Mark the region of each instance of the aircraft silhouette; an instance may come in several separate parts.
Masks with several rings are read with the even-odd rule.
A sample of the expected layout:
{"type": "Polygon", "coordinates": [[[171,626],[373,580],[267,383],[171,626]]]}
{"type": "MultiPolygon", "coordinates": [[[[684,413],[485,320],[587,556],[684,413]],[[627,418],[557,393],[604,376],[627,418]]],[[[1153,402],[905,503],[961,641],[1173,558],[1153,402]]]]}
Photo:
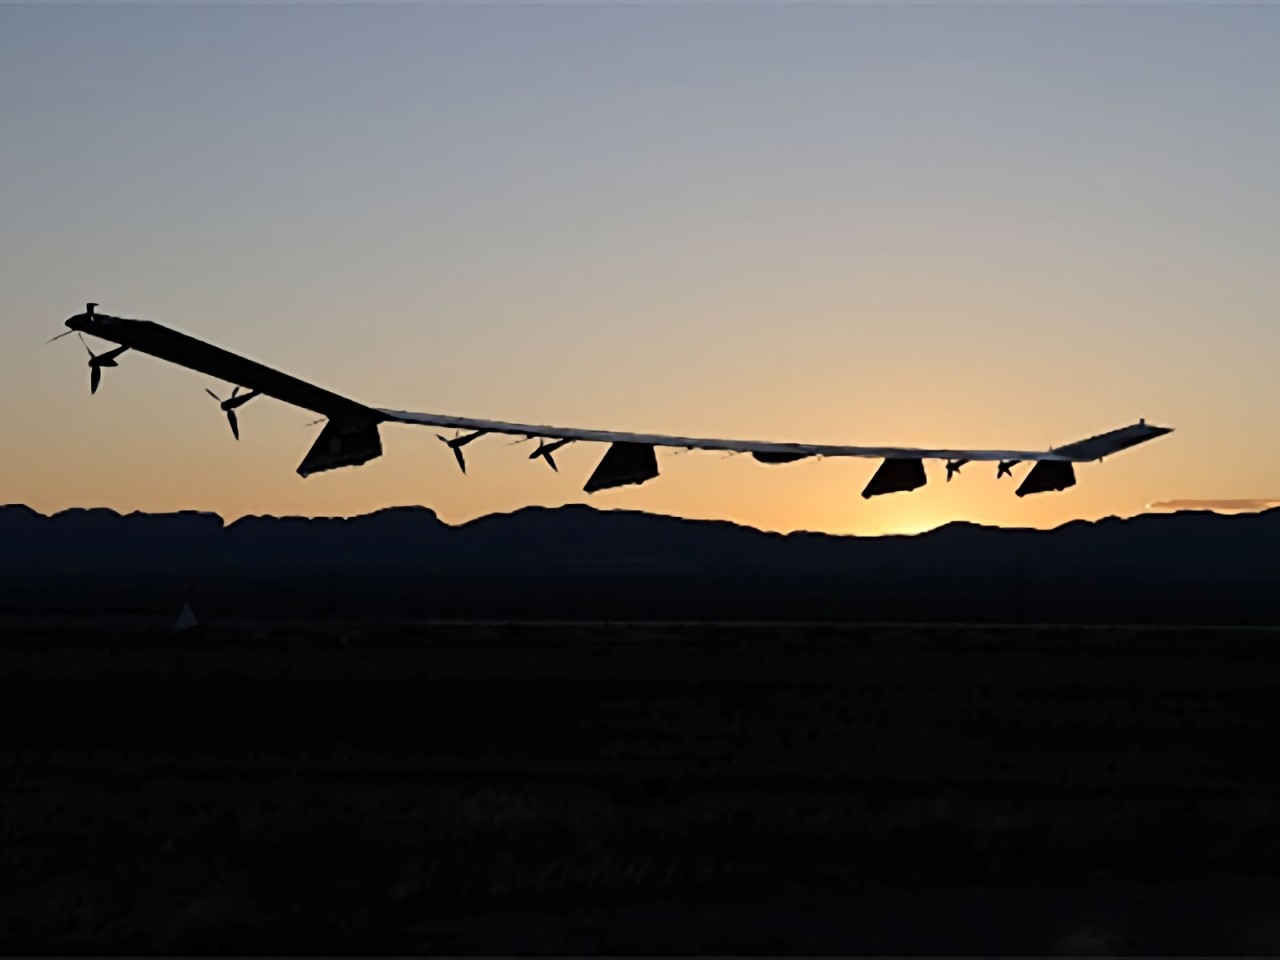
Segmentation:
{"type": "Polygon", "coordinates": [[[96,392],[103,367],[117,366],[116,359],[127,350],[144,353],[236,385],[227,401],[207,389],[227,415],[234,437],[240,438],[235,409],[257,396],[266,396],[321,414],[327,423],[297,469],[302,477],[339,467],[360,465],[382,454],[379,426],[384,422],[423,425],[460,431],[452,440],[436,434],[451,450],[462,472],[467,471],[462,447],[487,434],[504,434],[539,440],[539,446],[528,459],[543,459],[558,472],[552,453],[574,441],[609,443],[607,451],[583,488],[587,492],[645,482],[658,476],[655,446],[750,453],[760,463],[784,464],[812,457],[859,457],[883,460],[862,493],[864,498],[919,488],[928,482],[922,461],[935,458],[946,463],[947,480],[969,461],[997,461],[997,479],[1009,474],[1023,460],[1034,464],[1015,492],[1020,497],[1033,493],[1065,489],[1076,484],[1073,463],[1091,462],[1171,432],[1170,428],[1138,423],[1045,451],[935,449],[833,445],[709,439],[535,425],[370,407],[152,321],[122,318],[96,313],[97,303],[88,303],[85,311],[64,321],[69,333],[88,334],[120,346],[104,354],[90,354],[91,392],[96,392]]]}

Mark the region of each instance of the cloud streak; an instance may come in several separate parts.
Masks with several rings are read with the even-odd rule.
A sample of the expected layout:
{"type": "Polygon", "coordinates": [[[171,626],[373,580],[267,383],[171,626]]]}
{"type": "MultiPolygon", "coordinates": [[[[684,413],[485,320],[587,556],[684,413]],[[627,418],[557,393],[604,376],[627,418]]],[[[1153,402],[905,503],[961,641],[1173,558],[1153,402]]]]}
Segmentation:
{"type": "Polygon", "coordinates": [[[1156,502],[1147,505],[1147,510],[1199,510],[1241,512],[1254,512],[1267,510],[1280,505],[1280,499],[1182,499],[1156,502]]]}

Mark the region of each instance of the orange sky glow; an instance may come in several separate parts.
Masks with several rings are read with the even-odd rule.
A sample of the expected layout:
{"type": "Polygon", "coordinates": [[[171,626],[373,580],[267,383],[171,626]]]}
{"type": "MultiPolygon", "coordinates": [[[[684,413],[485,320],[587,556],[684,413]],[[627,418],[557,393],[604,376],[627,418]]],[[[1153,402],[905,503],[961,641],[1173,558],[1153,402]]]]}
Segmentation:
{"type": "Polygon", "coordinates": [[[0,7],[0,90],[9,91],[0,183],[0,500],[52,512],[70,507],[349,516],[393,505],[425,504],[451,524],[532,504],[584,503],[791,530],[872,535],[919,532],[952,520],[1034,527],[1141,512],[1159,501],[1267,499],[1280,492],[1280,384],[1273,371],[1279,343],[1280,101],[1258,95],[1280,85],[1280,7],[715,7],[0,7]],[[126,355],[90,398],[84,351],[74,337],[43,345],[89,299],[116,315],[156,320],[375,406],[580,427],[764,440],[1043,449],[1145,419],[1176,432],[1078,471],[1075,489],[1019,499],[991,464],[971,463],[950,484],[932,461],[926,488],[867,501],[859,497],[877,462],[829,460],[766,467],[745,456],[660,452],[658,480],[588,496],[581,489],[604,448],[575,443],[558,454],[559,474],[499,436],[470,445],[466,477],[429,427],[385,426],[383,459],[303,480],[293,472],[318,430],[311,414],[262,398],[240,409],[240,443],[204,390],[230,387],[146,357],[126,355]]]}

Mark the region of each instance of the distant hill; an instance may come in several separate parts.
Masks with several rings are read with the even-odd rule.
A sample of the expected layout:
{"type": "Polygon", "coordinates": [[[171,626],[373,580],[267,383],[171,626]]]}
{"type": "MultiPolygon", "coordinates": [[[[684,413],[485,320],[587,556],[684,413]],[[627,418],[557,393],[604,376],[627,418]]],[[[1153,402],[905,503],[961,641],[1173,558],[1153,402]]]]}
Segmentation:
{"type": "MultiPolygon", "coordinates": [[[[557,592],[566,598],[550,604],[568,615],[589,608],[608,616],[612,596],[633,615],[702,609],[741,610],[750,618],[773,602],[774,615],[803,617],[817,608],[839,617],[900,605],[909,596],[913,611],[986,610],[996,619],[1025,615],[1030,592],[1076,599],[1081,610],[1104,592],[1113,608],[1126,591],[1149,596],[1123,601],[1133,607],[1186,603],[1191,595],[1212,593],[1216,620],[1266,620],[1280,579],[1280,510],[1233,516],[1191,512],[1072,522],[1048,531],[992,527],[958,522],[915,536],[858,537],[805,533],[779,535],[721,521],[694,521],[629,511],[600,511],[580,504],[551,509],[532,507],[451,527],[423,506],[393,508],[350,519],[246,517],[228,525],[212,513],[121,514],[105,509],[73,509],[48,517],[19,504],[0,508],[0,609],[23,609],[23,592],[48,595],[58,583],[112,582],[118,592],[195,578],[220,583],[327,582],[324,605],[332,607],[335,577],[362,596],[380,592],[387,610],[421,606],[432,585],[453,584],[451,596],[488,594],[468,607],[467,615],[513,615],[501,597],[530,596],[535,607],[557,592]]],[[[449,611],[428,602],[424,613],[449,611]]]]}
{"type": "Polygon", "coordinates": [[[1120,575],[1159,578],[1280,579],[1280,508],[1257,514],[1226,516],[1202,511],[1071,522],[1049,531],[951,523],[919,535],[864,537],[811,533],[775,534],[724,521],[697,521],[631,511],[603,511],[579,504],[555,508],[531,507],[450,527],[426,507],[393,507],[353,518],[246,517],[227,525],[213,513],[120,514],[108,509],[72,509],[47,517],[23,505],[0,506],[0,572],[110,567],[115,570],[157,570],[180,565],[193,573],[234,569],[389,568],[418,571],[535,572],[631,568],[685,574],[730,570],[793,574],[799,572],[867,572],[971,577],[1006,570],[1019,559],[1059,575],[1120,575]]]}

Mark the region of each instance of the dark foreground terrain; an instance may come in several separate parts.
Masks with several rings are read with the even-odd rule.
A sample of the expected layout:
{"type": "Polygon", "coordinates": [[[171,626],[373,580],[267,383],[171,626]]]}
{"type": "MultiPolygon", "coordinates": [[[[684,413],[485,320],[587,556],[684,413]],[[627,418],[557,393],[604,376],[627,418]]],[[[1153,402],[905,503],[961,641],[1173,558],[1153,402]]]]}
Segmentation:
{"type": "Polygon", "coordinates": [[[0,923],[5,952],[1000,953],[1275,953],[1280,942],[1280,630],[1190,628],[706,625],[310,625],[190,629],[16,621],[0,629],[0,744],[4,790],[0,923]]]}
{"type": "Polygon", "coordinates": [[[74,509],[45,517],[23,505],[0,506],[0,617],[169,617],[191,596],[200,617],[259,621],[357,619],[446,620],[845,622],[1137,624],[1280,626],[1280,509],[1235,517],[1192,512],[1070,522],[1052,530],[1002,528],[955,522],[915,536],[856,537],[797,532],[783,536],[735,524],[569,505],[552,509],[532,507],[451,527],[425,507],[391,508],[352,518],[244,517],[228,525],[211,513],[119,514],[107,509],[74,509]]]}

